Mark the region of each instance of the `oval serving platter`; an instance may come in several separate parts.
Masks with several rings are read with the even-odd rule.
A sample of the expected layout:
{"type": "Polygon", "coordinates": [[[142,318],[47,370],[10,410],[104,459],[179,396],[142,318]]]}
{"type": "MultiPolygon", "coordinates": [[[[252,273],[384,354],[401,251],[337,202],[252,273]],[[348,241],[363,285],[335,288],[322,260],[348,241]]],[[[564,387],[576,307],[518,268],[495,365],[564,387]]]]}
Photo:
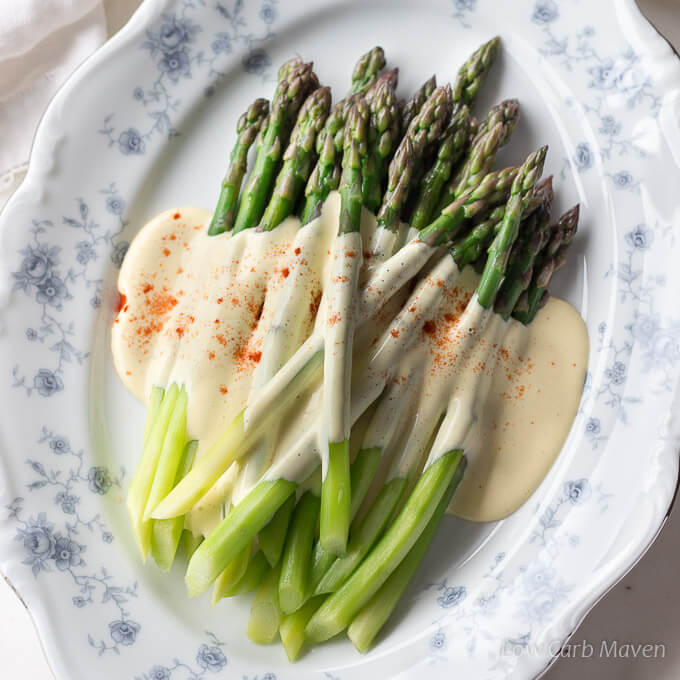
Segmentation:
{"type": "Polygon", "coordinates": [[[661,527],[674,495],[678,474],[678,433],[670,426],[680,378],[680,316],[677,311],[680,247],[674,227],[680,172],[680,61],[630,0],[594,4],[585,0],[525,0],[503,4],[487,0],[426,0],[418,3],[323,0],[310,5],[292,0],[146,0],[124,29],[80,68],[52,101],[38,131],[26,180],[0,216],[0,387],[4,409],[0,425],[0,568],[30,610],[50,665],[58,679],[194,680],[210,677],[265,679],[412,677],[425,671],[432,678],[528,678],[541,674],[590,607],[641,556],[661,527]],[[244,636],[249,601],[223,602],[211,610],[208,599],[187,600],[180,567],[166,577],[151,564],[141,566],[129,532],[123,498],[137,455],[144,410],[121,386],[110,362],[109,333],[117,302],[116,276],[130,239],[153,214],[177,205],[214,206],[237,116],[255,96],[268,96],[278,64],[295,52],[313,61],[321,80],[342,92],[353,59],[374,44],[383,45],[390,65],[400,66],[400,93],[409,93],[433,70],[444,83],[476,45],[498,33],[504,50],[476,108],[481,111],[505,96],[520,98],[523,118],[498,163],[518,159],[541,143],[551,145],[545,172],[554,174],[560,210],[579,200],[583,217],[569,267],[557,278],[554,290],[577,306],[587,323],[592,347],[580,411],[555,466],[530,500],[505,521],[479,525],[447,517],[427,558],[378,646],[362,657],[343,639],[314,650],[292,667],[280,646],[256,647],[244,636]]]}

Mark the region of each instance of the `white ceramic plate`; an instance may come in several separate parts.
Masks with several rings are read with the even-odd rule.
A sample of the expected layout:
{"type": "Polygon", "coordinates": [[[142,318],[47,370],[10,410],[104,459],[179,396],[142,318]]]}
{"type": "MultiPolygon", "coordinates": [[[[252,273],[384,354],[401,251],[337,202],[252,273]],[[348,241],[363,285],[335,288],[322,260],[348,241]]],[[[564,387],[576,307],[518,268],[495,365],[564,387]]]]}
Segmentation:
{"type": "Polygon", "coordinates": [[[59,680],[102,679],[186,680],[209,677],[278,678],[411,678],[423,672],[434,678],[531,678],[543,670],[588,609],[642,555],[663,522],[677,484],[677,436],[668,428],[680,373],[679,246],[673,224],[677,223],[680,63],[630,0],[596,3],[585,0],[358,2],[324,0],[307,9],[294,0],[147,0],[122,32],[82,66],[53,101],[39,128],[26,181],[1,216],[0,369],[2,395],[0,505],[1,568],[32,614],[50,664],[59,680]],[[500,162],[519,159],[538,144],[550,143],[547,171],[554,173],[560,209],[580,200],[583,220],[568,266],[553,287],[579,307],[588,325],[592,347],[583,404],[557,464],[528,503],[503,523],[478,525],[446,518],[432,551],[381,643],[361,658],[345,640],[316,649],[293,667],[287,664],[281,646],[257,648],[244,636],[249,602],[223,602],[211,612],[208,599],[187,600],[179,569],[164,577],[152,564],[141,567],[128,530],[122,497],[137,455],[144,410],[122,388],[112,368],[108,336],[116,302],[115,278],[128,242],[147,219],[166,208],[185,203],[210,208],[215,202],[237,116],[254,96],[269,96],[277,64],[296,52],[314,61],[321,79],[342,93],[354,58],[376,43],[384,45],[390,64],[400,66],[400,92],[407,93],[434,70],[446,82],[469,51],[496,33],[505,45],[479,103],[479,111],[508,95],[521,99],[523,118],[500,162]]]}

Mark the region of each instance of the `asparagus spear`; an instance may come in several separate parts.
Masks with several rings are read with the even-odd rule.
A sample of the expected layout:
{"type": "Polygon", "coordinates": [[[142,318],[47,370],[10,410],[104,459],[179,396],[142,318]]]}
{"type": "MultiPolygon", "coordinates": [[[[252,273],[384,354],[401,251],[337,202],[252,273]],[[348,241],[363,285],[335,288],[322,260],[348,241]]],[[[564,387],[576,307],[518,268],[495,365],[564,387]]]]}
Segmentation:
{"type": "Polygon", "coordinates": [[[365,653],[368,649],[396,606],[423,559],[436,532],[438,526],[462,478],[466,465],[466,459],[463,458],[457,468],[446,492],[442,498],[425,529],[404,559],[375,594],[352,621],[348,629],[348,636],[359,651],[365,653]]]}
{"type": "Polygon", "coordinates": [[[460,68],[453,86],[453,104],[461,103],[470,105],[474,100],[490,69],[496,57],[500,47],[500,37],[495,37],[479,47],[460,68]]]}
{"type": "Polygon", "coordinates": [[[319,498],[308,491],[303,494],[295,509],[286,540],[286,544],[281,563],[281,569],[279,581],[279,597],[282,614],[290,614],[298,610],[306,600],[309,589],[308,579],[310,562],[316,525],[319,514],[319,498]]]}
{"type": "Polygon", "coordinates": [[[462,156],[467,145],[470,123],[470,114],[467,105],[462,105],[454,114],[441,139],[435,162],[425,175],[419,187],[419,192],[410,220],[411,228],[420,229],[428,225],[439,201],[443,187],[450,177],[452,169],[462,156]]]}
{"type": "Polygon", "coordinates": [[[389,80],[384,80],[377,88],[369,103],[370,111],[370,120],[368,128],[368,152],[362,167],[362,186],[363,202],[367,209],[374,212],[380,207],[381,202],[383,177],[386,170],[387,162],[395,148],[399,137],[399,116],[395,92],[389,80]]]}
{"type": "Polygon", "coordinates": [[[324,139],[323,147],[319,151],[319,157],[316,165],[310,177],[305,190],[305,202],[301,218],[302,225],[307,224],[320,215],[323,204],[331,191],[337,189],[340,179],[340,167],[336,162],[336,151],[332,135],[328,134],[324,139]]]}
{"type": "Polygon", "coordinates": [[[295,496],[291,495],[277,511],[268,524],[259,532],[259,544],[262,552],[271,566],[275,566],[280,560],[287,534],[288,528],[295,504],[295,496]]]}
{"type": "Polygon", "coordinates": [[[462,192],[476,185],[489,171],[493,164],[498,149],[506,144],[519,118],[519,105],[517,100],[506,100],[491,109],[471,143],[467,158],[462,168],[451,177],[442,191],[439,205],[441,209],[460,196],[462,192]]]}
{"type": "MultiPolygon", "coordinates": [[[[407,197],[415,161],[415,154],[413,145],[410,139],[404,138],[400,144],[389,166],[387,186],[377,217],[377,230],[386,230],[393,234],[399,229],[399,216],[403,205],[407,197]]],[[[390,253],[384,253],[379,249],[374,248],[373,256],[383,259],[390,253]]]]}
{"type": "Polygon", "coordinates": [[[354,313],[362,251],[360,228],[362,207],[361,170],[367,151],[367,128],[368,108],[364,102],[357,102],[351,110],[346,127],[342,177],[339,190],[341,199],[338,233],[331,272],[332,292],[327,306],[326,323],[326,339],[333,352],[324,352],[324,373],[323,398],[328,438],[328,454],[322,458],[322,484],[320,526],[320,543],[326,551],[344,553],[349,529],[351,492],[349,473],[349,405],[347,399],[351,375],[351,361],[355,322],[354,313]]]}
{"type": "MultiPolygon", "coordinates": [[[[183,386],[179,392],[168,426],[157,463],[142,520],[147,523],[151,518],[151,513],[156,506],[169,492],[176,485],[182,466],[182,457],[185,452],[186,440],[186,424],[188,396],[183,386]]],[[[183,478],[183,473],[178,479],[183,478]]]]}
{"type": "Polygon", "coordinates": [[[452,106],[450,84],[435,89],[425,102],[420,110],[410,123],[405,135],[412,142],[416,161],[414,166],[416,170],[422,163],[422,159],[428,150],[438,141],[450,115],[452,106]]]}
{"type": "Polygon", "coordinates": [[[293,613],[283,617],[280,626],[280,636],[289,660],[294,661],[298,658],[305,641],[304,629],[311,617],[323,601],[324,597],[315,597],[308,600],[303,606],[293,613]]]}
{"type": "Polygon", "coordinates": [[[161,455],[169,424],[180,390],[174,382],[164,395],[156,417],[152,426],[146,428],[149,432],[140,458],[129,486],[127,501],[127,505],[135,538],[144,562],[150,545],[152,522],[144,519],[144,513],[152,486],[159,459],[161,455]]]}
{"type": "Polygon", "coordinates": [[[527,225],[522,225],[520,234],[511,252],[508,267],[508,278],[503,285],[495,303],[495,309],[506,321],[511,314],[520,295],[530,284],[536,258],[547,243],[549,238],[548,228],[553,195],[551,182],[538,185],[533,196],[540,201],[539,207],[526,219],[527,225]]]}
{"type": "MultiPolygon", "coordinates": [[[[380,231],[384,229],[395,233],[399,225],[399,216],[409,191],[413,175],[421,162],[421,158],[427,147],[435,143],[439,137],[449,115],[451,104],[451,94],[449,85],[434,89],[411,122],[398,148],[389,169],[388,189],[383,198],[383,202],[378,213],[377,226],[380,231]],[[401,176],[405,168],[409,174],[401,176]]],[[[374,248],[373,256],[380,256],[380,252],[374,248]]]]}
{"type": "Polygon", "coordinates": [[[255,100],[248,109],[239,119],[237,125],[237,139],[230,156],[230,162],[225,176],[222,183],[217,205],[209,226],[208,234],[212,236],[220,234],[231,229],[237,208],[239,192],[246,172],[248,152],[263,125],[269,111],[269,101],[260,98],[255,100]]]}
{"type": "Polygon", "coordinates": [[[291,67],[277,85],[273,100],[269,120],[256,159],[254,168],[245,186],[233,229],[233,233],[256,226],[263,213],[272,182],[299,109],[309,92],[318,87],[318,80],[309,63],[291,67]]]}
{"type": "Polygon", "coordinates": [[[383,49],[377,45],[368,52],[360,57],[353,69],[352,78],[351,93],[356,93],[365,92],[377,80],[377,75],[384,67],[386,63],[383,49]]]}
{"type": "Polygon", "coordinates": [[[412,97],[401,105],[401,129],[404,134],[413,120],[419,112],[424,104],[434,91],[436,87],[436,78],[433,74],[429,79],[425,81],[412,97]]]}
{"type": "Polygon", "coordinates": [[[292,213],[298,199],[302,192],[311,172],[313,162],[314,146],[317,134],[324,124],[330,107],[330,88],[322,87],[314,91],[305,101],[300,109],[296,123],[291,135],[289,144],[283,157],[283,164],[276,181],[273,192],[260,224],[260,228],[266,231],[273,229],[292,213]]]}
{"type": "Polygon", "coordinates": [[[159,412],[165,391],[159,386],[154,386],[152,389],[146,415],[144,433],[144,442],[145,444],[152,430],[159,412]]]}
{"type": "Polygon", "coordinates": [[[395,522],[342,588],[328,598],[314,614],[305,629],[306,638],[313,643],[327,640],[343,630],[370,599],[409,552],[431,519],[462,458],[462,451],[454,450],[443,455],[425,470],[395,522]]]}
{"type": "Polygon", "coordinates": [[[533,190],[534,185],[540,177],[547,147],[543,147],[529,158],[520,169],[513,183],[510,197],[507,203],[501,229],[488,250],[488,259],[481,279],[478,286],[478,300],[481,306],[488,309],[492,305],[504,279],[511,248],[517,236],[522,214],[528,201],[528,196],[533,190]]]}
{"type": "MultiPolygon", "coordinates": [[[[184,527],[184,516],[163,520],[152,520],[151,542],[150,544],[151,554],[158,566],[164,571],[168,571],[173,563],[184,527]]],[[[186,444],[178,470],[175,484],[179,482],[188,472],[193,464],[198,446],[198,442],[194,440],[186,444]]]]}
{"type": "Polygon", "coordinates": [[[222,594],[223,597],[230,597],[251,592],[257,589],[268,571],[270,566],[265,556],[261,551],[257,551],[248,564],[243,576],[234,584],[230,587],[225,589],[222,594]]]}
{"type": "Polygon", "coordinates": [[[579,206],[576,205],[560,217],[558,221],[550,230],[550,239],[544,251],[536,262],[533,277],[527,290],[523,292],[514,308],[513,317],[524,324],[529,323],[548,299],[547,287],[552,275],[562,267],[565,261],[567,251],[577,230],[579,215],[579,206]]]}
{"type": "Polygon", "coordinates": [[[226,595],[226,593],[231,592],[244,576],[250,563],[252,548],[251,544],[245,546],[239,554],[230,562],[226,566],[214,582],[212,604],[213,606],[226,595]]]}
{"type": "Polygon", "coordinates": [[[190,530],[184,529],[181,536],[180,541],[185,558],[187,562],[190,560],[196,550],[203,540],[203,536],[201,535],[195,536],[190,530]]]}
{"type": "Polygon", "coordinates": [[[278,586],[280,570],[279,564],[268,571],[257,590],[252,603],[250,617],[247,628],[247,635],[254,642],[258,644],[268,644],[272,642],[278,631],[282,616],[279,601],[278,586]]]}

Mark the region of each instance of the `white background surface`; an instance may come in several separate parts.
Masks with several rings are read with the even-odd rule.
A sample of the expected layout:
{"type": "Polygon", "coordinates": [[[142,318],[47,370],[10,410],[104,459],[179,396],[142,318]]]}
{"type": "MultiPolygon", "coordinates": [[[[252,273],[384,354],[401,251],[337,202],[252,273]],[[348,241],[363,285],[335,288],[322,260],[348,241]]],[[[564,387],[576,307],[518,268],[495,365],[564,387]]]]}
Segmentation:
{"type": "MultiPolygon", "coordinates": [[[[676,507],[658,539],[643,559],[593,610],[574,634],[571,641],[574,645],[585,641],[593,647],[592,657],[560,658],[546,674],[544,680],[592,680],[676,680],[680,675],[680,590],[678,586],[678,565],[680,561],[680,510],[676,507]],[[609,645],[616,640],[619,645],[627,643],[665,645],[663,658],[607,658],[600,655],[603,640],[609,645]]],[[[28,613],[5,582],[0,578],[0,664],[3,678],[21,680],[49,680],[53,677],[45,661],[28,613]]],[[[642,10],[680,52],[680,0],[637,0],[642,10]]],[[[132,12],[139,0],[107,0],[105,4],[110,33],[114,33],[132,12]]],[[[0,195],[0,207],[8,197],[0,195]]]]}

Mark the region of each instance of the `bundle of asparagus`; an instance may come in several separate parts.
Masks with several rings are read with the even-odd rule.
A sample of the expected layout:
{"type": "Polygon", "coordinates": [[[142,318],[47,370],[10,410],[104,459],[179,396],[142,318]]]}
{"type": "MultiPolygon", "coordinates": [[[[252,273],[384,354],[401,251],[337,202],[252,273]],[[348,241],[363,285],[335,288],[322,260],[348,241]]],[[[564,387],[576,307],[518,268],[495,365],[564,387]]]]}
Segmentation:
{"type": "MultiPolygon", "coordinates": [[[[459,327],[466,330],[457,350],[462,365],[481,332],[498,318],[529,324],[547,299],[550,277],[563,263],[578,222],[578,206],[551,225],[552,181],[540,180],[547,148],[530,153],[521,166],[492,170],[497,150],[507,142],[519,118],[519,102],[510,99],[492,108],[479,124],[470,109],[501,45],[497,37],[480,47],[460,69],[453,86],[437,86],[433,75],[405,104],[396,103],[397,69],[380,75],[386,63],[382,48],[375,48],[358,59],[347,96],[332,107],[330,89],[320,85],[311,65],[295,58],[282,65],[271,104],[258,98],[237,122],[237,138],[208,234],[225,239],[245,229],[274,230],[290,215],[299,215],[302,229],[314,222],[331,191],[340,192],[340,213],[321,321],[308,337],[301,325],[284,323],[302,303],[292,275],[276,320],[265,339],[247,403],[212,446],[195,462],[197,443],[187,440],[187,391],[174,384],[153,390],[149,404],[143,451],[129,489],[128,505],[136,540],[143,558],[150,552],[161,568],[169,569],[181,541],[187,552],[186,584],[190,595],[198,595],[214,584],[213,601],[255,590],[247,635],[254,641],[267,644],[279,633],[290,660],[297,658],[305,642],[320,643],[345,629],[358,650],[366,652],[389,616],[423,558],[466,467],[465,436],[453,441],[444,433],[465,432],[472,413],[448,407],[452,385],[446,384],[387,460],[385,450],[396,445],[396,424],[402,418],[416,374],[401,382],[391,380],[427,322],[436,317],[444,296],[468,264],[482,269],[477,289],[461,314],[459,327]],[[247,492],[204,540],[184,530],[184,517],[237,460],[240,464],[240,482],[247,492]],[[277,451],[277,436],[287,407],[317,385],[323,396],[319,423],[304,429],[287,451],[277,451]],[[362,211],[377,212],[377,228],[371,250],[361,242],[362,211]],[[359,451],[351,461],[350,436],[362,416],[367,423],[359,451]],[[243,189],[249,148],[257,144],[255,163],[243,189]],[[410,223],[409,237],[402,245],[403,219],[410,223]],[[388,310],[387,321],[377,322],[381,310],[388,310]],[[312,483],[320,467],[321,485],[312,483]]],[[[476,409],[484,407],[484,389],[478,389],[476,409]]],[[[504,326],[492,326],[500,343],[504,326]]]]}

